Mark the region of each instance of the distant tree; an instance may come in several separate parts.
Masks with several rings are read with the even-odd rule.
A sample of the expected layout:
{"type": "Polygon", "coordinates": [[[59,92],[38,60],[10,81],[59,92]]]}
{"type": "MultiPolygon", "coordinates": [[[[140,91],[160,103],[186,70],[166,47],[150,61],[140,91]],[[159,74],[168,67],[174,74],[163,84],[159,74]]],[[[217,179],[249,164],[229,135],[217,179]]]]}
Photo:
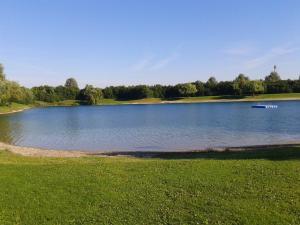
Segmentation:
{"type": "Polygon", "coordinates": [[[255,81],[250,81],[246,83],[243,90],[243,94],[247,94],[252,95],[260,94],[264,93],[264,85],[263,81],[257,80],[253,80],[255,81]]]}
{"type": "Polygon", "coordinates": [[[292,89],[294,89],[291,91],[298,93],[300,93],[300,78],[299,80],[295,80],[292,85],[292,89]]]}
{"type": "Polygon", "coordinates": [[[59,101],[68,100],[76,100],[76,97],[77,99],[79,93],[79,89],[75,87],[66,87],[61,85],[54,88],[55,92],[55,93],[59,101]]]}
{"type": "Polygon", "coordinates": [[[215,77],[210,77],[207,81],[205,85],[205,94],[208,95],[215,95],[216,93],[216,88],[218,83],[215,77]]]}
{"type": "Polygon", "coordinates": [[[176,89],[177,88],[180,95],[180,97],[189,97],[196,96],[194,95],[198,92],[197,91],[196,85],[195,85],[191,83],[186,83],[184,84],[180,84],[176,85],[176,89]]]}
{"type": "Polygon", "coordinates": [[[8,86],[6,81],[0,81],[0,105],[7,105],[5,104],[9,103],[10,97],[11,96],[10,93],[9,86],[8,86]]]}
{"type": "Polygon", "coordinates": [[[34,87],[31,89],[34,96],[35,100],[47,102],[55,102],[59,100],[59,99],[55,91],[55,88],[50,86],[44,85],[45,86],[34,87]]]}
{"type": "Polygon", "coordinates": [[[115,86],[114,88],[113,86],[113,91],[116,99],[122,100],[127,99],[128,99],[128,92],[129,92],[127,87],[123,86],[115,86]]]}
{"type": "Polygon", "coordinates": [[[114,87],[112,86],[108,87],[107,87],[102,90],[103,93],[103,97],[109,99],[115,99],[116,97],[114,93],[114,87]]]}
{"type": "Polygon", "coordinates": [[[216,94],[219,95],[233,95],[235,94],[233,86],[233,82],[231,81],[223,81],[219,82],[216,88],[216,94]]]}
{"type": "Polygon", "coordinates": [[[99,104],[103,96],[102,91],[100,88],[95,88],[91,85],[86,85],[86,86],[82,91],[81,89],[80,97],[81,95],[81,100],[85,100],[87,103],[88,104],[92,105],[99,104]]]}
{"type": "Polygon", "coordinates": [[[152,94],[154,98],[165,98],[165,96],[166,88],[164,86],[157,84],[159,85],[155,85],[149,88],[152,90],[152,94]]]}
{"type": "Polygon", "coordinates": [[[199,96],[204,96],[205,94],[205,87],[204,83],[200,81],[196,81],[194,84],[196,87],[197,91],[196,95],[199,96]]]}
{"type": "Polygon", "coordinates": [[[32,103],[33,99],[33,96],[31,90],[24,87],[21,87],[18,83],[6,80],[4,81],[0,81],[0,105],[5,105],[9,104],[13,102],[25,104],[32,103]]]}
{"type": "Polygon", "coordinates": [[[179,91],[178,86],[175,86],[169,85],[165,87],[165,98],[172,98],[179,97],[180,95],[179,91]]]}
{"type": "Polygon", "coordinates": [[[13,102],[21,103],[25,104],[30,103],[33,101],[33,96],[31,90],[24,87],[21,87],[18,83],[11,81],[5,79],[4,68],[0,63],[0,105],[5,105],[9,104],[13,102]]]}
{"type": "Polygon", "coordinates": [[[79,88],[78,85],[77,81],[73,78],[68,78],[70,79],[67,79],[65,83],[65,87],[70,88],[77,88],[78,89],[79,88]]]}
{"type": "Polygon", "coordinates": [[[279,75],[276,71],[274,71],[269,74],[271,75],[266,76],[265,79],[266,82],[276,82],[281,80],[280,76],[279,75]]]}
{"type": "Polygon", "coordinates": [[[0,64],[0,81],[4,81],[5,79],[4,68],[2,64],[0,64]]]}
{"type": "Polygon", "coordinates": [[[236,82],[245,83],[249,81],[250,81],[249,77],[247,77],[247,76],[243,74],[239,74],[234,81],[236,82]]]}
{"type": "Polygon", "coordinates": [[[266,93],[270,94],[277,93],[289,93],[293,91],[293,85],[287,80],[278,80],[280,81],[272,82],[265,82],[265,85],[266,93]]]}
{"type": "Polygon", "coordinates": [[[131,87],[130,88],[128,94],[128,99],[140,99],[147,98],[152,96],[152,92],[148,86],[144,85],[139,85],[131,87]]]}
{"type": "Polygon", "coordinates": [[[215,77],[210,77],[207,82],[208,85],[212,86],[216,86],[218,83],[215,77]]]}
{"type": "Polygon", "coordinates": [[[243,74],[239,74],[236,78],[233,83],[233,88],[235,92],[235,94],[239,95],[243,95],[246,94],[247,90],[246,92],[248,82],[250,81],[249,77],[248,77],[243,74]]]}

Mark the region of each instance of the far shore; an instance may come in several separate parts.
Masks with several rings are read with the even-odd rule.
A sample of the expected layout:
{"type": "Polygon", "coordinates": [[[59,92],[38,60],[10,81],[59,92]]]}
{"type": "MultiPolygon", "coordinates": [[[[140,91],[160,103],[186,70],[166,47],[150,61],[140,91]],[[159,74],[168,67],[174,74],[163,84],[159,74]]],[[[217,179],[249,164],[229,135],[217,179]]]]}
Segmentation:
{"type": "MultiPolygon", "coordinates": [[[[156,98],[151,98],[136,100],[127,100],[125,101],[109,99],[103,99],[101,103],[97,106],[110,105],[144,105],[167,104],[178,104],[201,103],[219,103],[242,102],[259,102],[282,101],[300,101],[300,93],[289,93],[287,94],[270,94],[254,96],[249,96],[238,98],[227,96],[211,96],[197,97],[179,98],[175,99],[167,100],[156,98]]],[[[79,101],[73,100],[67,100],[65,101],[52,103],[38,102],[35,104],[29,105],[25,105],[14,103],[10,106],[0,106],[0,115],[10,114],[15,113],[21,112],[25,110],[33,108],[48,107],[57,107],[76,106],[85,105],[84,103],[79,101]]]]}
{"type": "Polygon", "coordinates": [[[182,157],[187,156],[191,156],[194,154],[198,154],[212,152],[218,153],[235,152],[249,151],[270,150],[279,148],[292,147],[300,147],[300,142],[294,143],[275,144],[259,145],[248,146],[230,147],[202,148],[204,149],[199,148],[199,150],[175,151],[113,151],[98,151],[94,152],[90,151],[60,150],[54,150],[46,149],[31,147],[25,147],[8,144],[0,142],[0,150],[6,150],[15,154],[30,157],[39,157],[62,158],[73,158],[93,156],[100,157],[126,157],[149,158],[164,158],[172,156],[173,157],[179,156],[182,157]]]}

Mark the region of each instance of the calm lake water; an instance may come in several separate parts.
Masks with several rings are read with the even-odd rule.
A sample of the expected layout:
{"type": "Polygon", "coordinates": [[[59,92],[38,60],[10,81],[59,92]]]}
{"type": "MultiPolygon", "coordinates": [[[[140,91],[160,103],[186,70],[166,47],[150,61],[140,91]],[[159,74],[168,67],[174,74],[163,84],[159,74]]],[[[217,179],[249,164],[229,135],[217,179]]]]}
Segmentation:
{"type": "Polygon", "coordinates": [[[42,108],[29,110],[21,113],[0,116],[0,141],[22,146],[27,146],[54,149],[100,151],[160,151],[205,149],[211,147],[237,146],[266,144],[287,143],[300,141],[300,101],[287,101],[285,102],[275,102],[279,107],[275,109],[252,109],[251,105],[256,103],[212,103],[190,104],[146,105],[93,106],[63,107],[42,108]]]}

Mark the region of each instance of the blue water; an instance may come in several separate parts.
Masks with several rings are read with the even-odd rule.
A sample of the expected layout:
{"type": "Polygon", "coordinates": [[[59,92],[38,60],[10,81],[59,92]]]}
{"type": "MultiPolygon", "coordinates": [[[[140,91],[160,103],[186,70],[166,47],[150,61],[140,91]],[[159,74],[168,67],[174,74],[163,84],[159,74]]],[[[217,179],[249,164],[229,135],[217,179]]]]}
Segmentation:
{"type": "Polygon", "coordinates": [[[255,103],[212,103],[190,104],[142,105],[96,106],[62,107],[42,108],[29,110],[22,113],[0,116],[0,141],[6,142],[17,145],[53,149],[99,151],[158,151],[191,150],[203,149],[211,147],[240,146],[300,142],[300,101],[286,101],[266,104],[278,104],[278,109],[254,109],[250,107],[255,103]]]}

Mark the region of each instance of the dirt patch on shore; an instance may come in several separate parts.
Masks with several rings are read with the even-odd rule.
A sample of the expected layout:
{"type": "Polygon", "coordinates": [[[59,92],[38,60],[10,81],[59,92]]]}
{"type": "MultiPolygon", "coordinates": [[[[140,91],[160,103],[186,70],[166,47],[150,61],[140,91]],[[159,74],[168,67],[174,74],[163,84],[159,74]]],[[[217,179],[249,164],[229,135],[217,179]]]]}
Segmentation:
{"type": "Polygon", "coordinates": [[[51,150],[41,149],[37,148],[25,147],[11,145],[3,143],[0,142],[0,150],[7,150],[13,153],[18,154],[23,156],[38,157],[53,157],[62,158],[81,157],[89,155],[85,153],[84,152],[74,151],[69,151],[51,150]]]}
{"type": "Polygon", "coordinates": [[[7,112],[0,112],[0,115],[12,114],[15,113],[22,112],[31,108],[24,108],[26,109],[14,110],[7,112]]]}
{"type": "Polygon", "coordinates": [[[147,158],[154,158],[159,157],[163,158],[171,156],[177,156],[194,155],[204,153],[214,152],[218,153],[225,152],[240,152],[258,150],[270,150],[274,149],[291,147],[300,146],[300,143],[279,144],[269,145],[246,146],[240,147],[233,147],[215,148],[198,150],[190,151],[174,151],[162,152],[144,151],[146,152],[139,151],[117,152],[91,152],[60,150],[53,150],[37,148],[16,146],[0,142],[0,150],[7,150],[13,153],[18,154],[23,156],[34,157],[42,157],[65,158],[74,158],[90,156],[101,157],[124,157],[147,158]]]}

